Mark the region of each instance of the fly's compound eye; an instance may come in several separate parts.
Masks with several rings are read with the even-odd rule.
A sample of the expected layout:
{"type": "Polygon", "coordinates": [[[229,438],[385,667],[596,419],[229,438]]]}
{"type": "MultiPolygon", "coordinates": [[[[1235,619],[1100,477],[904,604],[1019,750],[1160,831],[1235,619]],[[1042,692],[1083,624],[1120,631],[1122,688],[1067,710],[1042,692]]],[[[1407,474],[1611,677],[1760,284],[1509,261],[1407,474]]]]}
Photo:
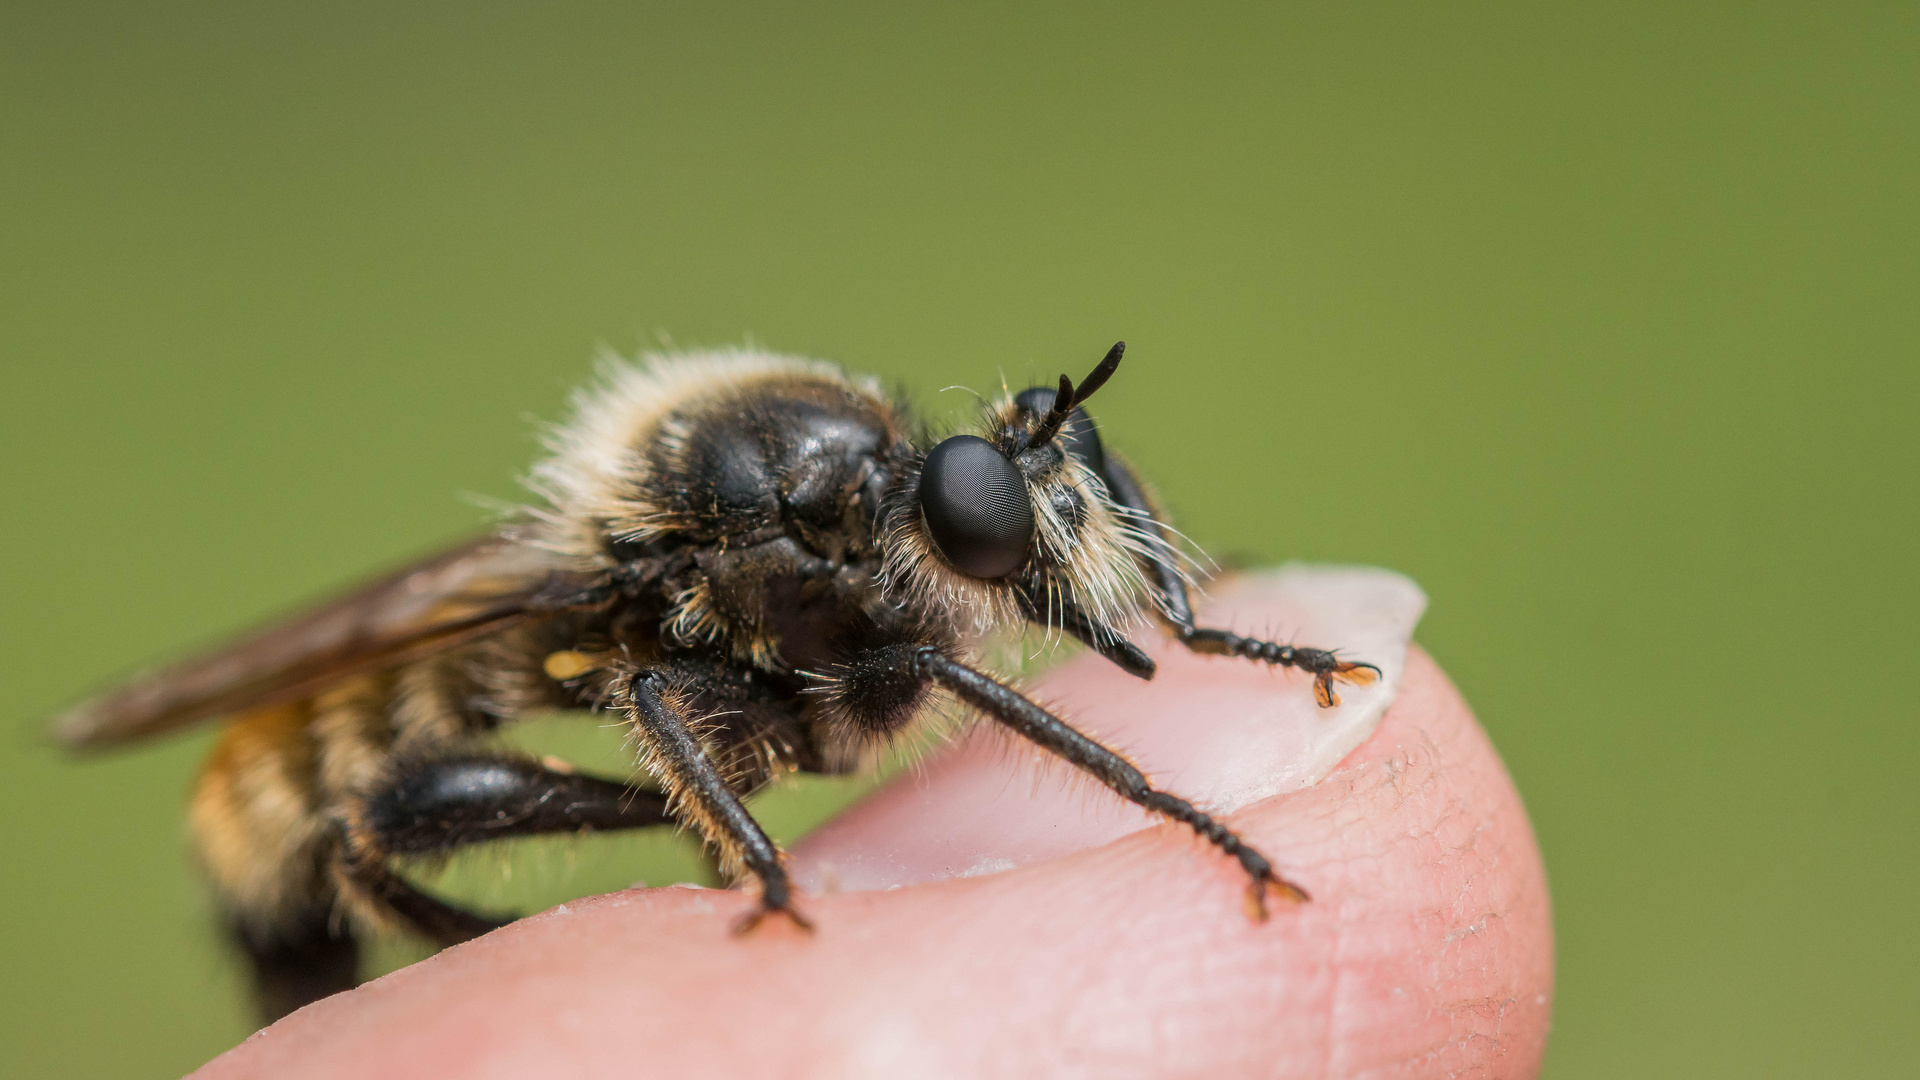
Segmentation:
{"type": "Polygon", "coordinates": [[[920,479],[919,500],[931,537],[951,566],[970,576],[987,579],[1003,578],[1025,562],[1035,523],[1026,483],[1018,468],[992,444],[977,436],[961,435],[945,439],[928,454],[920,479]]]}
{"type": "MultiPolygon", "coordinates": [[[[1104,453],[1095,425],[1084,409],[1077,406],[1069,415],[1055,439],[1066,453],[1087,465],[1104,480],[1104,453]]],[[[1033,387],[1023,391],[1014,398],[1015,404],[1035,417],[1043,416],[1051,410],[1058,394],[1055,388],[1033,387]]]]}

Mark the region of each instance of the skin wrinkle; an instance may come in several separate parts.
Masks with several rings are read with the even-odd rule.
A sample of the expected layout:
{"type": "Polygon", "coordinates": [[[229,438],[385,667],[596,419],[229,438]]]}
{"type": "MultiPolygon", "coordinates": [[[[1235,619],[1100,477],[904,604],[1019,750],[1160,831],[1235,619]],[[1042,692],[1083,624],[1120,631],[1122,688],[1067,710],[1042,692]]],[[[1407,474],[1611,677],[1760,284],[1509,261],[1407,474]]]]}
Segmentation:
{"type": "MultiPolygon", "coordinates": [[[[1458,799],[1448,798],[1407,820],[1407,827],[1391,840],[1392,846],[1409,845],[1424,849],[1419,858],[1426,863],[1434,846],[1445,849],[1441,860],[1459,863],[1447,903],[1437,905],[1416,919],[1420,922],[1473,922],[1451,914],[1463,910],[1486,911],[1484,903],[1465,908],[1474,895],[1476,879],[1496,866],[1478,846],[1486,830],[1485,822],[1475,821],[1458,799]]],[[[1378,771],[1383,777],[1382,783],[1365,784],[1367,769],[1342,777],[1346,788],[1334,800],[1337,819],[1359,810],[1363,815],[1373,809],[1363,804],[1381,797],[1382,789],[1391,792],[1391,806],[1398,811],[1430,794],[1438,773],[1448,765],[1438,743],[1427,730],[1413,733],[1425,754],[1407,753],[1388,756],[1378,771]]],[[[1456,1029],[1443,1045],[1418,1054],[1419,1058],[1465,1051],[1465,1044],[1488,1037],[1484,1031],[1468,1031],[1464,1039],[1456,1029]]],[[[1442,977],[1441,967],[1462,965],[1465,952],[1461,938],[1450,941],[1461,954],[1449,966],[1445,957],[1436,957],[1432,977],[1442,977]]],[[[1463,1003],[1449,1005],[1447,1012],[1457,1017],[1463,1003]]],[[[1356,861],[1367,861],[1368,852],[1355,852],[1356,861]]],[[[1493,1056],[1499,1055],[1498,1040],[1493,1040],[1493,1056]]],[[[1383,1069],[1378,1075],[1391,1075],[1391,1069],[1383,1069]]],[[[1351,965],[1342,964],[1343,976],[1351,965]]],[[[1375,857],[1391,858],[1390,852],[1375,857]]]]}
{"type": "MultiPolygon", "coordinates": [[[[1096,848],[993,875],[810,899],[821,932],[811,939],[779,930],[737,942],[725,930],[747,901],[735,893],[663,888],[570,902],[566,916],[541,915],[304,1011],[207,1068],[205,1076],[612,1076],[648,1071],[777,1076],[964,1075],[1370,1077],[1531,1076],[1544,1039],[1552,972],[1544,881],[1517,798],[1486,741],[1431,661],[1415,650],[1400,699],[1374,736],[1319,786],[1251,804],[1229,819],[1314,893],[1315,903],[1277,906],[1271,922],[1255,927],[1241,915],[1238,871],[1182,829],[1158,824],[1096,848]],[[564,1033],[541,1021],[560,1001],[572,1016],[564,1033]]],[[[912,828],[892,819],[871,828],[912,828]]]]}
{"type": "Polygon", "coordinates": [[[1346,936],[1345,921],[1336,919],[1333,928],[1334,938],[1331,951],[1331,968],[1333,972],[1333,983],[1328,999],[1325,1045],[1325,1056],[1318,1075],[1327,1076],[1339,1075],[1336,1069],[1343,1056],[1341,1052],[1347,1042],[1347,1017],[1351,1015],[1347,994],[1348,985],[1345,943],[1346,936]]]}

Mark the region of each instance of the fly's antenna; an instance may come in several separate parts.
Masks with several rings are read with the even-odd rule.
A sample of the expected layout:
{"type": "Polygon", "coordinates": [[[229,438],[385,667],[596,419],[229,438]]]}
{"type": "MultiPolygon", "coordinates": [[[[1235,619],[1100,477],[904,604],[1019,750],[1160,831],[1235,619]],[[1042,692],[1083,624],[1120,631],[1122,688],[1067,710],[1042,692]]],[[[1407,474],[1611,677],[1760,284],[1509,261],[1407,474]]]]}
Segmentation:
{"type": "Polygon", "coordinates": [[[1107,382],[1117,369],[1125,350],[1125,341],[1115,343],[1102,360],[1077,389],[1069,378],[1063,374],[1051,409],[1041,420],[1028,442],[1028,446],[1041,446],[1054,437],[1076,407],[1089,398],[1107,382]]]}

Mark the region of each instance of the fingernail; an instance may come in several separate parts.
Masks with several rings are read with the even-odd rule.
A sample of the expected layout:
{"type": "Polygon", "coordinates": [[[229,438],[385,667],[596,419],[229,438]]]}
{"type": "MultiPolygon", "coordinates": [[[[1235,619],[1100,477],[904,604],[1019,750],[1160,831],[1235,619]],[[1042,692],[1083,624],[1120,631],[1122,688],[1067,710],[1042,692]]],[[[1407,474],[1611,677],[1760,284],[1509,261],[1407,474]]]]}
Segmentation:
{"type": "MultiPolygon", "coordinates": [[[[1371,685],[1334,684],[1341,704],[1329,709],[1315,704],[1311,676],[1238,658],[1198,656],[1151,630],[1135,635],[1161,666],[1151,682],[1130,677],[1096,655],[1082,655],[1024,688],[1058,715],[1126,756],[1160,787],[1215,813],[1227,813],[1261,799],[1307,787],[1322,779],[1370,736],[1398,692],[1412,635],[1427,602],[1422,590],[1405,576],[1374,568],[1291,565],[1221,581],[1200,607],[1200,623],[1275,642],[1336,650],[1341,658],[1376,665],[1382,677],[1371,685]]],[[[794,851],[794,875],[804,889],[816,890],[829,879],[841,890],[868,890],[1013,869],[1101,844],[1154,823],[1148,816],[1063,763],[1020,744],[983,719],[968,736],[805,839],[794,851]]]]}

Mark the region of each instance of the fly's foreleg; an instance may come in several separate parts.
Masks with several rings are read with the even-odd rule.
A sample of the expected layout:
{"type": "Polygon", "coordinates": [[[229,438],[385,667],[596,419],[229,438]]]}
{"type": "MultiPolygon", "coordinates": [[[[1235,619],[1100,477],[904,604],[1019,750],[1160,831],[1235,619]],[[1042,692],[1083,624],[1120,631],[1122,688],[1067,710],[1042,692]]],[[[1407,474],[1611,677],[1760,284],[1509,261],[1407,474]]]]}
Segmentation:
{"type": "Polygon", "coordinates": [[[1174,562],[1174,548],[1167,539],[1156,507],[1130,469],[1116,458],[1106,460],[1106,478],[1110,492],[1119,504],[1133,511],[1162,542],[1143,558],[1146,570],[1163,598],[1162,616],[1181,643],[1198,654],[1229,655],[1300,670],[1312,676],[1316,701],[1324,708],[1339,704],[1334,682],[1365,686],[1378,680],[1382,672],[1372,664],[1342,660],[1331,650],[1281,644],[1248,638],[1220,629],[1198,627],[1193,616],[1187,583],[1174,562]]]}
{"type": "Polygon", "coordinates": [[[1237,861],[1250,880],[1246,899],[1249,916],[1264,921],[1268,892],[1299,903],[1308,899],[1306,891],[1280,877],[1268,859],[1231,830],[1185,800],[1153,787],[1145,775],[1128,761],[997,679],[955,660],[933,647],[920,647],[910,654],[915,675],[938,684],[1002,725],[1088,773],[1122,797],[1151,812],[1185,825],[1237,861]]]}
{"type": "Polygon", "coordinates": [[[1289,645],[1243,637],[1226,630],[1188,627],[1175,629],[1177,636],[1188,648],[1198,653],[1213,655],[1229,655],[1264,662],[1270,665],[1294,668],[1312,675],[1316,701],[1323,709],[1339,704],[1339,697],[1332,687],[1335,681],[1356,685],[1369,685],[1380,678],[1381,671],[1370,663],[1340,660],[1333,651],[1289,645]]]}

